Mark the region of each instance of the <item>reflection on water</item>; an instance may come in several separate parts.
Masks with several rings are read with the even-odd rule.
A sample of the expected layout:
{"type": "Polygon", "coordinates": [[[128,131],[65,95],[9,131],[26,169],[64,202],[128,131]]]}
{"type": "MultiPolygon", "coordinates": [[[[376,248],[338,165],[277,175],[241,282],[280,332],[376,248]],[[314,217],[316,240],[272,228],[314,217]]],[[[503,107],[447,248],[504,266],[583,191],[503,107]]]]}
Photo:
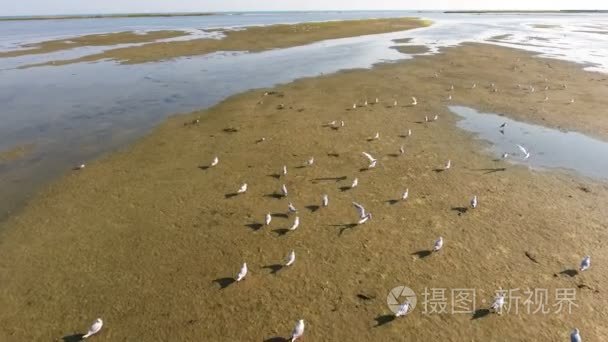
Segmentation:
{"type": "Polygon", "coordinates": [[[515,121],[496,114],[479,112],[471,108],[459,106],[449,106],[450,110],[462,118],[458,123],[459,127],[474,133],[481,139],[491,142],[491,152],[499,158],[504,152],[511,155],[508,160],[517,163],[525,163],[532,167],[545,168],[555,168],[572,170],[586,176],[602,179],[608,179],[608,143],[587,136],[576,132],[565,132],[536,125],[515,121]],[[518,150],[517,144],[524,146],[530,153],[530,157],[525,161],[522,152],[518,150]],[[500,127],[503,123],[507,123],[502,134],[500,127]]]}

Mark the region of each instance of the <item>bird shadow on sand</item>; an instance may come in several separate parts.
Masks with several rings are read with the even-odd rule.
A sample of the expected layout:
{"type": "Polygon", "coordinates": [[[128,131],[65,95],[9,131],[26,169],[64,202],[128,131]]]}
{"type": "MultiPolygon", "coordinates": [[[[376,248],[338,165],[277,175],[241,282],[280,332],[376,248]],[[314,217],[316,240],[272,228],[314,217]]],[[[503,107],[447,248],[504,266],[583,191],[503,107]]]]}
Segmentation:
{"type": "Polygon", "coordinates": [[[313,213],[320,209],[320,206],[318,205],[309,205],[305,207],[313,213]]]}
{"type": "Polygon", "coordinates": [[[338,153],[327,153],[327,156],[332,157],[338,157],[341,155],[338,153]]]}
{"type": "Polygon", "coordinates": [[[371,169],[366,167],[364,168],[360,168],[359,171],[362,172],[366,172],[370,170],[371,169]]]}
{"type": "Polygon", "coordinates": [[[389,323],[395,320],[396,316],[392,314],[387,314],[383,315],[380,315],[373,319],[377,322],[376,323],[375,327],[378,327],[389,323]]]}
{"type": "Polygon", "coordinates": [[[273,174],[269,174],[266,176],[271,177],[277,179],[281,178],[280,177],[280,174],[275,173],[273,174]]]}
{"type": "Polygon", "coordinates": [[[331,225],[335,227],[340,227],[339,234],[337,235],[341,236],[346,230],[351,229],[357,226],[359,224],[355,223],[351,223],[347,224],[343,224],[331,225]]]}
{"type": "Polygon", "coordinates": [[[576,277],[574,276],[578,275],[578,271],[575,269],[567,269],[562,271],[558,274],[563,275],[565,275],[571,277],[576,277]]]}
{"type": "Polygon", "coordinates": [[[227,193],[226,195],[225,193],[225,198],[229,199],[237,196],[239,194],[237,193],[227,193]]]}
{"type": "Polygon", "coordinates": [[[391,205],[397,204],[400,201],[397,199],[390,199],[386,201],[385,202],[391,205]]]}
{"type": "Polygon", "coordinates": [[[280,228],[278,229],[274,229],[273,232],[275,232],[277,235],[282,236],[288,233],[291,230],[284,228],[280,228]]]}
{"type": "Polygon", "coordinates": [[[274,217],[288,218],[288,214],[282,213],[272,213],[271,216],[274,217]]]}
{"type": "Polygon", "coordinates": [[[424,121],[416,121],[413,123],[420,124],[424,124],[428,122],[424,121]]]}
{"type": "Polygon", "coordinates": [[[222,278],[214,279],[213,282],[214,283],[218,284],[220,288],[220,290],[224,289],[236,282],[236,279],[231,277],[226,277],[222,278]]]}
{"type": "Polygon", "coordinates": [[[311,181],[315,182],[322,181],[333,181],[337,182],[348,179],[347,178],[347,176],[342,176],[338,177],[323,177],[311,179],[311,181]]]}
{"type": "Polygon", "coordinates": [[[83,341],[83,337],[85,334],[78,333],[78,334],[67,335],[67,336],[62,337],[62,341],[65,342],[74,342],[83,341]]]}
{"type": "Polygon", "coordinates": [[[264,197],[279,199],[283,199],[281,198],[286,197],[282,194],[278,193],[274,192],[276,193],[265,194],[264,197]]]}
{"type": "Polygon", "coordinates": [[[345,192],[353,188],[350,186],[341,186],[343,187],[339,187],[339,190],[343,192],[345,192]]]}
{"type": "Polygon", "coordinates": [[[470,209],[466,207],[452,207],[451,210],[454,211],[458,212],[458,214],[459,216],[464,214],[470,209]]]}
{"type": "Polygon", "coordinates": [[[307,167],[304,165],[299,165],[301,166],[296,166],[295,169],[302,169],[307,167]]]}
{"type": "Polygon", "coordinates": [[[268,269],[270,270],[270,274],[276,274],[285,267],[283,266],[285,265],[277,264],[270,264],[272,265],[268,265],[261,267],[264,269],[268,269]]]}
{"type": "Polygon", "coordinates": [[[487,168],[475,169],[472,171],[483,171],[483,174],[488,174],[498,172],[502,172],[506,171],[506,168],[502,167],[504,168],[487,168]]]}
{"type": "Polygon", "coordinates": [[[256,231],[262,228],[263,226],[263,224],[254,222],[254,223],[245,224],[246,227],[248,227],[254,231],[256,231]]]}
{"type": "Polygon", "coordinates": [[[289,342],[289,339],[282,337],[272,337],[270,338],[266,339],[262,342],[289,342]]]}
{"type": "Polygon", "coordinates": [[[210,166],[206,165],[202,165],[197,167],[202,170],[206,170],[210,168],[210,166]]]}
{"type": "Polygon", "coordinates": [[[394,153],[388,153],[390,154],[386,154],[388,155],[386,156],[393,157],[395,158],[400,156],[400,154],[394,153]]]}
{"type": "Polygon", "coordinates": [[[431,255],[432,253],[432,251],[430,250],[422,250],[415,252],[410,255],[414,255],[421,259],[425,258],[431,255]]]}
{"type": "Polygon", "coordinates": [[[474,320],[482,318],[490,314],[492,312],[488,309],[477,309],[473,314],[471,320],[474,320]]]}
{"type": "Polygon", "coordinates": [[[443,168],[436,168],[432,170],[435,172],[438,173],[444,172],[446,170],[443,168]]]}

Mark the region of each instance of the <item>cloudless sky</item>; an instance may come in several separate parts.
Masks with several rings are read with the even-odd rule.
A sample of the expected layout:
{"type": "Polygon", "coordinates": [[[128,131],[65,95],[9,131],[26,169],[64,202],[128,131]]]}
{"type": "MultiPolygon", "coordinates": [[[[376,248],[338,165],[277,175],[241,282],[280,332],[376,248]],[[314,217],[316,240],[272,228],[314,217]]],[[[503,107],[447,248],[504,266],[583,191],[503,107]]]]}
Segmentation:
{"type": "Polygon", "coordinates": [[[0,16],[26,15],[65,14],[129,13],[162,12],[206,12],[229,11],[269,11],[292,10],[443,10],[466,9],[542,9],[550,10],[565,9],[608,9],[608,0],[426,0],[422,1],[418,0],[0,0],[0,16]]]}

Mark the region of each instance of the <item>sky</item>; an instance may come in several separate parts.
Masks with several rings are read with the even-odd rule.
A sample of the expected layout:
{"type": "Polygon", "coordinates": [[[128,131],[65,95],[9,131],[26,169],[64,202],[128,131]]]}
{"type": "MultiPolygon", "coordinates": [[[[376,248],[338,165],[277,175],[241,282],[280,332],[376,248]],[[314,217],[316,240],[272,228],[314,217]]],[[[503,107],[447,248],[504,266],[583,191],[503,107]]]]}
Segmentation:
{"type": "Polygon", "coordinates": [[[279,0],[0,0],[0,16],[27,15],[72,14],[171,12],[207,12],[230,11],[268,11],[291,10],[444,10],[467,9],[485,10],[492,9],[517,9],[521,10],[542,9],[548,10],[565,9],[608,9],[608,0],[424,0],[279,0]]]}

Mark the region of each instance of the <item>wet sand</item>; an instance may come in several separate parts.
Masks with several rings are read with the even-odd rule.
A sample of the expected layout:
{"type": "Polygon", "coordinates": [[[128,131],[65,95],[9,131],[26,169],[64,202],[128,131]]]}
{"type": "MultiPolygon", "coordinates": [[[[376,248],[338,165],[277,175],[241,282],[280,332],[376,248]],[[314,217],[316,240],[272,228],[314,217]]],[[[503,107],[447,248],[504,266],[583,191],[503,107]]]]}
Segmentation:
{"type": "Polygon", "coordinates": [[[158,40],[178,37],[188,35],[188,32],[180,31],[163,30],[161,31],[151,31],[143,33],[127,32],[122,32],[99,34],[81,36],[21,45],[22,49],[0,52],[0,58],[13,57],[38,54],[43,54],[82,47],[93,46],[105,46],[121,44],[142,43],[152,42],[158,40]]]}
{"type": "Polygon", "coordinates": [[[283,341],[298,318],[306,321],[305,341],[469,341],[566,341],[572,327],[578,327],[585,340],[598,341],[608,334],[606,300],[608,254],[603,247],[607,234],[608,185],[562,172],[536,172],[483,153],[482,144],[455,126],[456,118],[446,107],[451,103],[504,114],[519,120],[578,130],[607,140],[608,120],[605,114],[608,81],[604,75],[582,71],[580,65],[535,57],[527,52],[487,45],[471,44],[449,49],[438,55],[296,81],[271,89],[257,90],[237,95],[205,111],[172,118],[130,148],[94,162],[51,185],[0,227],[0,340],[56,340],[84,331],[95,318],[102,317],[107,324],[95,341],[167,340],[184,341],[283,341]],[[551,314],[484,314],[498,287],[505,289],[576,288],[576,305],[571,314],[555,314],[553,291],[548,299],[551,314]],[[422,314],[422,292],[427,288],[476,288],[478,314],[422,314]],[[405,317],[391,321],[385,296],[398,285],[410,286],[419,296],[418,307],[405,317]],[[350,227],[358,218],[350,202],[359,202],[375,215],[366,225],[350,227]],[[294,217],[284,218],[289,201],[299,209],[300,228],[282,235],[294,217]],[[585,254],[592,255],[592,269],[572,277],[560,272],[576,268],[585,254]],[[444,236],[445,246],[439,253],[420,258],[438,236],[444,236]],[[298,256],[294,265],[271,274],[293,248],[298,256]],[[228,284],[245,261],[250,273],[243,282],[228,284]],[[365,172],[364,150],[379,158],[378,167],[365,172]],[[228,197],[245,181],[250,189],[245,195],[228,197]],[[479,208],[464,211],[472,195],[479,195],[479,208]],[[345,120],[345,127],[335,130],[323,125],[332,120],[345,120]],[[378,98],[381,103],[352,109],[352,104],[378,98]],[[260,226],[267,212],[277,213],[269,227],[260,226]],[[317,209],[323,193],[329,194],[330,207],[317,209]],[[289,190],[288,198],[274,198],[283,183],[289,190]],[[517,84],[537,86],[535,93],[515,88],[517,84]],[[406,202],[394,201],[409,187],[410,197],[406,202]],[[221,158],[218,167],[205,169],[215,155],[221,158]],[[345,190],[355,176],[359,178],[359,188],[345,190]],[[313,167],[299,167],[312,155],[316,158],[313,167]],[[276,178],[285,163],[290,171],[285,178],[276,178]],[[424,116],[440,115],[438,122],[424,123],[424,116]],[[438,172],[449,158],[453,161],[451,170],[438,172]],[[418,106],[409,106],[412,95],[418,98],[418,106]],[[445,100],[453,83],[453,101],[445,100]],[[550,101],[543,102],[545,83],[550,101]],[[379,131],[380,140],[366,140],[379,131]],[[411,128],[411,137],[400,136],[411,128]],[[402,144],[406,155],[397,154],[402,144]],[[499,91],[490,90],[492,81],[499,91]]]}
{"type": "Polygon", "coordinates": [[[214,30],[222,33],[226,36],[221,39],[195,39],[184,41],[160,42],[151,43],[140,46],[111,49],[100,53],[69,60],[60,60],[25,66],[23,68],[45,65],[62,65],[74,63],[110,59],[125,64],[132,64],[166,60],[179,57],[202,55],[220,51],[242,51],[257,52],[272,49],[304,45],[323,40],[400,31],[431,25],[429,21],[412,18],[395,18],[391,19],[376,19],[321,22],[312,22],[296,24],[285,24],[249,27],[239,30],[214,30]]]}

